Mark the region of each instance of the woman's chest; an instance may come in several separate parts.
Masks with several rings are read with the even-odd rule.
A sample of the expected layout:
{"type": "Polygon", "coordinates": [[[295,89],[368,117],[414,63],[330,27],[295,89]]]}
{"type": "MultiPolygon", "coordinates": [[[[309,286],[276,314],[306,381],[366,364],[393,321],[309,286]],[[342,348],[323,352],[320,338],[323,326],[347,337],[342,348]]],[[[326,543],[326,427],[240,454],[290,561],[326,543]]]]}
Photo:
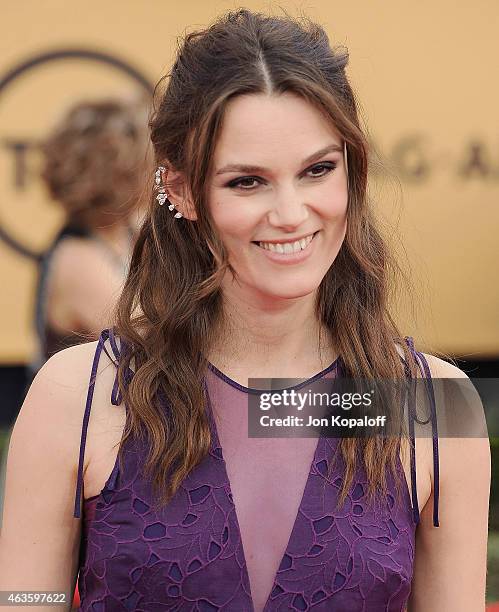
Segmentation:
{"type": "Polygon", "coordinates": [[[327,439],[284,440],[281,445],[269,444],[272,440],[243,444],[232,436],[222,452],[217,437],[208,457],[189,474],[170,504],[159,513],[151,511],[151,489],[142,476],[143,454],[130,454],[113,492],[97,502],[94,518],[87,525],[81,584],[85,601],[102,596],[97,579],[119,587],[115,597],[124,599],[134,595],[137,610],[149,610],[153,601],[165,606],[180,605],[210,609],[267,610],[297,608],[313,604],[323,607],[349,605],[352,610],[377,601],[403,602],[409,591],[412,572],[414,536],[406,500],[398,507],[393,496],[385,509],[371,509],[365,500],[366,478],[358,472],[345,503],[337,509],[338,495],[344,473],[341,463],[328,474],[335,444],[327,439]]]}

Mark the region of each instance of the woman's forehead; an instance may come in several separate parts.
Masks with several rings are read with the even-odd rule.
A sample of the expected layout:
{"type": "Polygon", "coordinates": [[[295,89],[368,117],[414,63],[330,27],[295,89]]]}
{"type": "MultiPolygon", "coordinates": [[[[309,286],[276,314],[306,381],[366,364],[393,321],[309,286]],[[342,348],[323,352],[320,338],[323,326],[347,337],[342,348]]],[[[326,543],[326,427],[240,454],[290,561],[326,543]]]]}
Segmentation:
{"type": "Polygon", "coordinates": [[[276,154],[281,158],[287,154],[294,159],[305,160],[321,149],[336,144],[340,151],[342,147],[342,139],[333,125],[320,111],[307,101],[297,96],[286,93],[278,96],[270,96],[262,94],[256,94],[240,96],[231,101],[226,110],[214,154],[217,173],[225,166],[241,164],[257,166],[266,166],[275,159],[276,154]]]}

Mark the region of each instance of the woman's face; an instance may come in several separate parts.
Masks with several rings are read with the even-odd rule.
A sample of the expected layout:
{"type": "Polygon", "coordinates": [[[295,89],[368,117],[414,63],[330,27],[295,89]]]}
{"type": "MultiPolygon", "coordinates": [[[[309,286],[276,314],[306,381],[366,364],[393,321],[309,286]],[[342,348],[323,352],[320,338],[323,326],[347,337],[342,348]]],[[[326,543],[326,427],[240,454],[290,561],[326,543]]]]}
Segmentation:
{"type": "MultiPolygon", "coordinates": [[[[347,179],[343,156],[343,142],[322,114],[304,100],[286,92],[278,96],[246,95],[235,98],[227,107],[220,136],[214,154],[213,173],[211,177],[209,203],[214,221],[229,255],[229,261],[245,294],[257,292],[261,298],[297,298],[314,292],[337,256],[346,232],[347,179]]],[[[230,279],[226,279],[224,288],[231,290],[230,279]]]]}

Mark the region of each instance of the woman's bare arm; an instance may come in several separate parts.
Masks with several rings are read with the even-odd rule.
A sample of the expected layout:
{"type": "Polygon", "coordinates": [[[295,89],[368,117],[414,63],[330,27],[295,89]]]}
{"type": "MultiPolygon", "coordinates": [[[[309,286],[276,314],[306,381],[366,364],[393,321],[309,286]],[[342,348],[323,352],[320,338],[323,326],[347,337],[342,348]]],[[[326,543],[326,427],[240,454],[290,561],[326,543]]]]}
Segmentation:
{"type": "MultiPolygon", "coordinates": [[[[60,351],[49,359],[38,373],[31,385],[13,429],[8,452],[3,517],[0,535],[0,590],[65,592],[70,600],[73,594],[76,580],[81,530],[81,520],[73,517],[77,466],[82,422],[91,365],[96,343],[89,343],[60,351]]],[[[40,609],[54,610],[47,606],[40,609]]],[[[69,600],[67,610],[72,606],[69,600]]]]}
{"type": "MultiPolygon", "coordinates": [[[[491,472],[489,439],[484,437],[453,438],[444,436],[439,438],[440,477],[439,518],[439,527],[433,527],[433,492],[422,511],[416,534],[416,551],[413,583],[408,608],[409,612],[440,612],[447,609],[456,612],[483,612],[485,605],[489,497],[491,472]]],[[[467,378],[466,374],[456,367],[431,355],[426,355],[433,378],[467,378]]],[[[480,398],[476,393],[477,408],[482,411],[480,398]]]]}

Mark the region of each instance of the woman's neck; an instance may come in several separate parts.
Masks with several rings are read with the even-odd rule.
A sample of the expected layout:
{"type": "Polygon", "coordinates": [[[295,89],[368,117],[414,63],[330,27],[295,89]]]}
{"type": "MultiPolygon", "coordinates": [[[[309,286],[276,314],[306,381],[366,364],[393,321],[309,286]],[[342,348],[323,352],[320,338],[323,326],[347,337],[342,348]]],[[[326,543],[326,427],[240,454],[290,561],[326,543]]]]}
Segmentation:
{"type": "Polygon", "coordinates": [[[333,362],[337,356],[327,329],[319,324],[314,310],[315,296],[311,295],[293,300],[274,300],[265,306],[231,296],[230,300],[225,299],[223,328],[209,354],[209,360],[217,367],[228,374],[228,371],[246,373],[257,378],[260,371],[262,377],[287,377],[306,378],[325,368],[333,362]]]}

